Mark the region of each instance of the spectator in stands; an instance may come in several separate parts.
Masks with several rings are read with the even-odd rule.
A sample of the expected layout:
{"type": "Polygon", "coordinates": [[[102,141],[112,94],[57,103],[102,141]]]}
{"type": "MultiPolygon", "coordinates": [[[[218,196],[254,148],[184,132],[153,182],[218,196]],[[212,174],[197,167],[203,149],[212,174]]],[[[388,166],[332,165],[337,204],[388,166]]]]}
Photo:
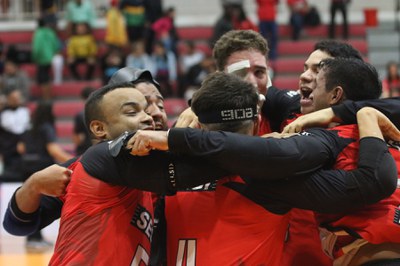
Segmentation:
{"type": "Polygon", "coordinates": [[[186,74],[191,67],[201,62],[205,56],[204,52],[196,48],[196,45],[194,41],[188,40],[184,42],[185,46],[185,48],[179,55],[179,65],[180,71],[182,75],[186,75],[186,74]]]}
{"type": "MultiPolygon", "coordinates": [[[[72,156],[63,150],[61,146],[57,143],[57,139],[55,125],[55,118],[52,109],[52,104],[49,100],[39,102],[32,116],[32,127],[22,135],[21,140],[18,144],[17,149],[22,157],[22,163],[21,163],[23,175],[26,178],[38,171],[57,162],[64,162],[72,158],[72,156]]],[[[43,239],[41,232],[38,231],[27,237],[26,247],[28,251],[43,251],[51,248],[52,244],[43,239]]]]}
{"type": "Polygon", "coordinates": [[[348,30],[347,11],[347,7],[350,2],[350,0],[331,0],[330,10],[331,22],[330,20],[329,31],[329,38],[335,38],[335,20],[336,12],[339,11],[342,13],[343,25],[343,30],[342,35],[343,33],[343,39],[348,39],[348,30]]]}
{"type": "Polygon", "coordinates": [[[0,153],[3,157],[4,167],[5,171],[14,172],[18,171],[20,166],[20,155],[17,151],[17,144],[22,134],[29,128],[30,116],[29,109],[24,104],[24,100],[21,91],[17,89],[14,89],[7,92],[6,97],[6,103],[4,108],[0,114],[0,153]]]}
{"type": "Polygon", "coordinates": [[[91,29],[88,24],[84,23],[79,23],[75,25],[75,33],[69,38],[67,46],[67,62],[69,66],[70,72],[76,80],[81,80],[81,76],[78,71],[78,65],[82,63],[86,63],[87,67],[85,78],[89,81],[93,76],[96,64],[97,48],[96,40],[91,32],[91,29]]]}
{"type": "Polygon", "coordinates": [[[276,60],[277,56],[278,31],[276,20],[275,22],[276,16],[276,7],[280,0],[257,0],[258,7],[257,11],[259,22],[259,29],[262,36],[267,39],[269,48],[270,48],[269,52],[269,56],[270,62],[276,60]]]}
{"type": "Polygon", "coordinates": [[[232,20],[233,28],[236,30],[251,30],[258,31],[258,27],[248,18],[244,9],[242,5],[233,5],[233,13],[232,20]]]}
{"type": "Polygon", "coordinates": [[[309,8],[308,4],[306,0],[287,0],[287,3],[290,10],[290,24],[292,28],[292,40],[297,41],[300,37],[301,32],[304,24],[304,16],[309,12],[309,8]]]}
{"type": "Polygon", "coordinates": [[[36,72],[37,76],[37,83],[41,89],[42,97],[45,99],[51,99],[51,90],[50,86],[51,74],[50,75],[52,63],[54,56],[58,54],[60,50],[60,41],[52,28],[48,26],[43,18],[38,19],[38,27],[35,31],[33,36],[32,45],[32,61],[36,64],[37,68],[36,72]]]}
{"type": "Polygon", "coordinates": [[[233,8],[232,5],[229,5],[225,3],[223,3],[222,8],[223,8],[223,12],[222,16],[218,19],[213,28],[213,34],[210,40],[210,46],[213,47],[213,46],[218,39],[225,33],[231,30],[233,30],[232,17],[233,8]]]}
{"type": "MultiPolygon", "coordinates": [[[[75,145],[75,151],[76,155],[80,155],[84,153],[88,147],[89,148],[92,144],[92,141],[89,133],[84,121],[84,112],[82,109],[74,118],[74,129],[72,138],[75,145]]],[[[86,87],[82,89],[81,93],[81,97],[83,101],[87,101],[86,100],[89,96],[95,89],[91,87],[86,87]]]]}
{"type": "Polygon", "coordinates": [[[184,78],[184,83],[183,85],[184,91],[180,92],[179,96],[182,97],[182,96],[187,100],[191,99],[193,93],[199,89],[204,79],[210,74],[216,71],[215,63],[212,56],[205,56],[201,62],[191,67],[186,74],[184,78]]]}
{"type": "Polygon", "coordinates": [[[57,5],[55,0],[35,0],[35,8],[39,13],[39,18],[43,19],[47,25],[56,31],[57,29],[57,5]]]}
{"type": "Polygon", "coordinates": [[[16,47],[18,46],[14,44],[10,44],[12,45],[9,45],[6,53],[6,59],[17,63],[18,64],[31,63],[31,51],[27,49],[16,47]]]}
{"type": "Polygon", "coordinates": [[[126,21],[126,30],[128,37],[130,43],[140,40],[144,39],[145,14],[145,0],[121,0],[120,5],[120,9],[121,9],[126,21]]]}
{"type": "Polygon", "coordinates": [[[22,102],[29,100],[30,96],[30,85],[29,78],[27,74],[24,70],[20,69],[18,63],[14,61],[7,59],[4,65],[4,73],[0,77],[0,95],[8,95],[11,91],[15,90],[19,90],[22,95],[22,102]]]}
{"type": "Polygon", "coordinates": [[[162,0],[146,0],[145,3],[145,11],[146,17],[145,30],[145,34],[146,52],[149,54],[153,53],[152,52],[152,48],[154,44],[155,34],[151,27],[152,24],[157,20],[163,16],[163,9],[162,0]]]}
{"type": "Polygon", "coordinates": [[[103,84],[107,84],[112,75],[116,72],[121,68],[125,66],[125,56],[121,48],[114,46],[109,46],[105,54],[101,59],[101,66],[102,74],[101,72],[102,80],[103,84]]]}
{"type": "Polygon", "coordinates": [[[156,76],[155,79],[160,83],[160,87],[161,93],[164,97],[168,97],[175,96],[175,92],[177,84],[176,85],[177,79],[177,64],[175,55],[172,51],[167,51],[162,41],[156,41],[151,58],[154,63],[156,76]]]}
{"type": "Polygon", "coordinates": [[[68,35],[72,34],[73,32],[73,25],[77,23],[87,23],[91,28],[94,27],[96,16],[95,9],[93,5],[92,4],[91,0],[69,0],[67,3],[66,8],[65,19],[66,19],[68,23],[67,28],[68,35]]]}
{"type": "Polygon", "coordinates": [[[382,84],[382,98],[391,97],[396,97],[400,96],[400,76],[398,67],[398,63],[393,61],[391,61],[387,63],[386,70],[386,77],[383,79],[382,84]]]}
{"type": "Polygon", "coordinates": [[[176,29],[174,22],[175,14],[175,8],[173,7],[169,7],[165,12],[164,16],[163,16],[157,20],[152,24],[152,28],[155,34],[155,37],[156,41],[161,41],[164,45],[167,51],[172,51],[176,56],[177,54],[176,45],[179,38],[178,37],[176,29]]]}
{"type": "Polygon", "coordinates": [[[110,7],[106,13],[106,25],[105,42],[110,45],[123,48],[127,46],[128,40],[125,22],[125,19],[118,7],[118,0],[110,0],[110,7]]]}
{"type": "Polygon", "coordinates": [[[132,48],[131,53],[129,53],[126,59],[126,66],[129,67],[141,69],[146,69],[150,71],[154,76],[155,74],[155,67],[151,57],[146,53],[145,49],[145,45],[143,41],[137,41],[133,43],[132,44],[132,48]]]}

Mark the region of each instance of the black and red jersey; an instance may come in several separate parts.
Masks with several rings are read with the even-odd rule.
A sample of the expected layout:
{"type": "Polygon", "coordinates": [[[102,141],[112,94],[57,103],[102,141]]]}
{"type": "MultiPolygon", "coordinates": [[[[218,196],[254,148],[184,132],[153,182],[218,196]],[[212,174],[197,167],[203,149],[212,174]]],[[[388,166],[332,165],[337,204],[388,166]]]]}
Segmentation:
{"type": "Polygon", "coordinates": [[[88,174],[79,161],[73,167],[74,172],[68,186],[61,217],[59,233],[50,265],[147,265],[150,257],[150,248],[153,229],[153,202],[152,193],[108,184],[88,174]]]}

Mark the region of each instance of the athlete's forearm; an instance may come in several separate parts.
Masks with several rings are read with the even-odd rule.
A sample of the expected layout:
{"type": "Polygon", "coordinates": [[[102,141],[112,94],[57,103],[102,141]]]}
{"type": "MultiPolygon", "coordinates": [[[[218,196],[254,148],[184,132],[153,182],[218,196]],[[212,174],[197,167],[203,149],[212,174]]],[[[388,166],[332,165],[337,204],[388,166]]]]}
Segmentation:
{"type": "MultiPolygon", "coordinates": [[[[332,144],[327,142],[325,138],[321,138],[312,134],[305,136],[297,136],[285,139],[262,138],[224,132],[206,131],[191,129],[170,129],[168,140],[170,152],[179,153],[195,156],[206,159],[231,173],[253,178],[270,179],[279,179],[293,177],[311,173],[320,168],[333,159],[333,153],[331,149],[332,144]]],[[[332,133],[326,133],[328,137],[332,133]]]]}
{"type": "Polygon", "coordinates": [[[322,213],[341,213],[353,210],[378,201],[386,197],[392,193],[396,187],[397,183],[397,174],[395,162],[389,152],[386,143],[378,138],[368,137],[361,140],[359,153],[358,168],[351,171],[339,170],[320,170],[307,177],[285,180],[273,183],[269,182],[257,183],[253,185],[247,192],[259,198],[264,198],[267,203],[266,208],[274,212],[279,212],[281,209],[286,210],[288,206],[298,208],[316,211],[322,213]]]}
{"type": "MultiPolygon", "coordinates": [[[[36,211],[30,213],[26,213],[20,209],[17,203],[16,198],[16,193],[15,193],[10,201],[3,220],[3,226],[8,233],[19,236],[24,236],[29,235],[45,227],[60,217],[61,214],[62,202],[57,198],[47,196],[43,196],[39,202],[40,208],[37,208],[36,211]]],[[[15,191],[18,192],[19,190],[15,191]]]]}
{"type": "Polygon", "coordinates": [[[42,195],[38,189],[37,185],[35,183],[35,176],[31,176],[31,177],[27,179],[25,183],[15,192],[15,198],[16,204],[21,211],[25,213],[32,213],[38,210],[40,205],[40,200],[42,195]]]}
{"type": "Polygon", "coordinates": [[[335,106],[331,106],[336,116],[340,118],[345,124],[356,124],[356,115],[357,111],[366,106],[372,107],[380,111],[388,117],[396,126],[396,127],[400,128],[400,108],[398,108],[400,104],[400,97],[395,97],[391,98],[359,101],[355,102],[351,101],[346,101],[342,104],[335,106]]]}
{"type": "Polygon", "coordinates": [[[82,157],[81,162],[86,172],[93,177],[108,183],[149,191],[162,194],[174,193],[178,189],[189,188],[204,184],[224,176],[230,174],[229,170],[224,170],[210,162],[201,158],[186,156],[177,156],[165,152],[153,151],[147,156],[132,156],[129,151],[122,148],[119,152],[113,156],[108,143],[101,143],[90,148],[82,157]]]}

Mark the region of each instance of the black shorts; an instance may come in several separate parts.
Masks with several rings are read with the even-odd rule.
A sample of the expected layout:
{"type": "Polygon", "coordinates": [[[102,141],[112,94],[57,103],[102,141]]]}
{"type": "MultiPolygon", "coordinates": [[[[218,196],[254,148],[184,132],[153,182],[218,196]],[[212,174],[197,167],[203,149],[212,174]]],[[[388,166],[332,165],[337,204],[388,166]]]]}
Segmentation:
{"type": "Polygon", "coordinates": [[[50,82],[51,76],[50,72],[51,70],[51,66],[49,65],[39,65],[37,69],[37,83],[40,84],[45,84],[50,82]]]}

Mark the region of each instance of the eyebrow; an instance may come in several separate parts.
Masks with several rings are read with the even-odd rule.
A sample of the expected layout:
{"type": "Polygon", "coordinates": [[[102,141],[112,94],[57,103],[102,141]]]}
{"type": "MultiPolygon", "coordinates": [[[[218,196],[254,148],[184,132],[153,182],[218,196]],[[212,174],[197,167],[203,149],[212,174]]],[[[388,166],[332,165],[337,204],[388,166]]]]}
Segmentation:
{"type": "MultiPolygon", "coordinates": [[[[160,95],[155,95],[156,97],[157,98],[163,101],[164,101],[164,98],[160,95]]],[[[146,100],[150,98],[152,95],[148,95],[144,97],[146,98],[146,100]]]]}
{"type": "Polygon", "coordinates": [[[122,104],[120,108],[121,109],[122,109],[127,106],[131,106],[135,108],[141,107],[140,106],[140,104],[136,102],[126,102],[122,104]]]}

